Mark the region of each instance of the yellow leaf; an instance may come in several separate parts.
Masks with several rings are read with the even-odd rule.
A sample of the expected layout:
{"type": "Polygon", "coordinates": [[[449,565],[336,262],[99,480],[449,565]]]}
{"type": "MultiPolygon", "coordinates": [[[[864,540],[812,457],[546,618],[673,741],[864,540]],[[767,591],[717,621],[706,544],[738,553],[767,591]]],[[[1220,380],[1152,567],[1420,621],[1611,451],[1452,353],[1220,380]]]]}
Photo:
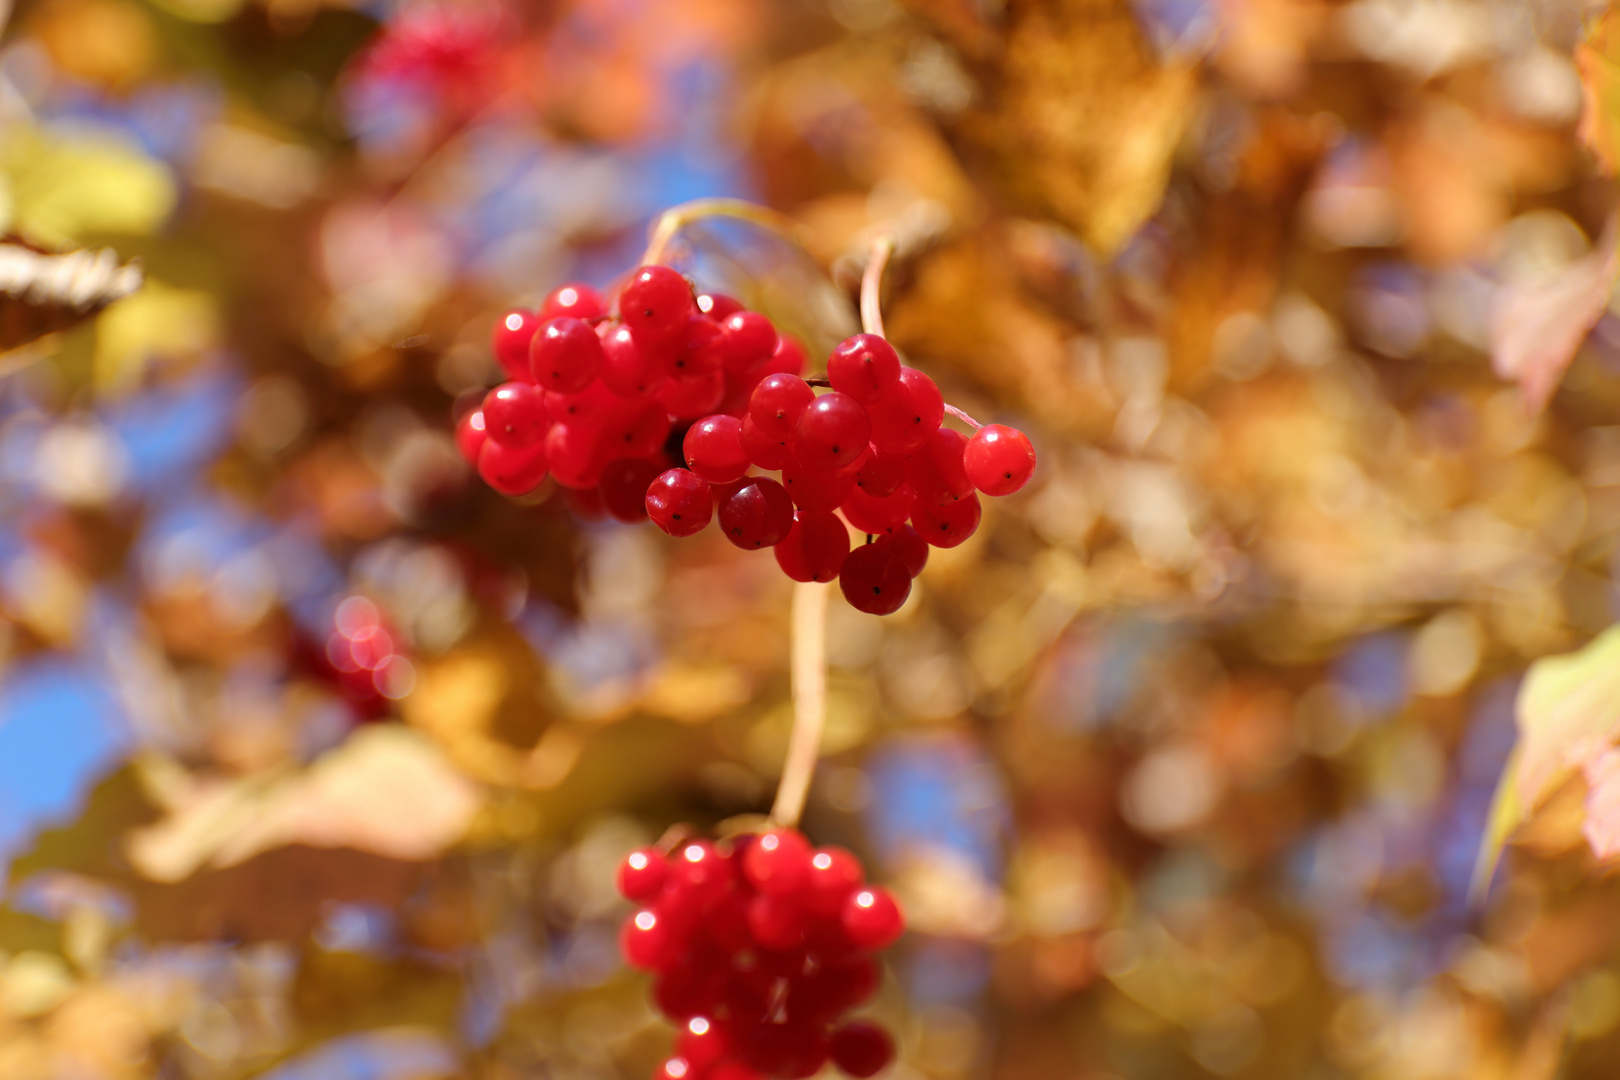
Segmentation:
{"type": "Polygon", "coordinates": [[[1526,812],[1532,812],[1546,795],[1574,769],[1605,751],[1620,732],[1620,627],[1615,625],[1577,652],[1542,659],[1532,664],[1521,687],[1516,706],[1519,734],[1517,761],[1517,799],[1526,812]]]}
{"type": "Polygon", "coordinates": [[[220,319],[213,296],[203,291],[174,288],[149,280],[141,291],[109,309],[98,322],[94,362],[94,378],[97,389],[104,393],[116,393],[134,387],[150,361],[159,358],[181,359],[196,356],[213,347],[220,335],[220,319]]]}
{"type": "Polygon", "coordinates": [[[1620,31],[1616,25],[1616,12],[1609,8],[1590,27],[1586,38],[1577,46],[1575,56],[1583,92],[1583,108],[1579,131],[1581,138],[1592,149],[1607,173],[1614,174],[1620,161],[1620,31]]]}
{"type": "Polygon", "coordinates": [[[90,134],[60,137],[17,124],[0,139],[0,171],[9,186],[12,228],[39,242],[60,246],[79,245],[89,234],[108,233],[148,234],[162,223],[176,204],[176,185],[168,168],[111,135],[90,134]]]}

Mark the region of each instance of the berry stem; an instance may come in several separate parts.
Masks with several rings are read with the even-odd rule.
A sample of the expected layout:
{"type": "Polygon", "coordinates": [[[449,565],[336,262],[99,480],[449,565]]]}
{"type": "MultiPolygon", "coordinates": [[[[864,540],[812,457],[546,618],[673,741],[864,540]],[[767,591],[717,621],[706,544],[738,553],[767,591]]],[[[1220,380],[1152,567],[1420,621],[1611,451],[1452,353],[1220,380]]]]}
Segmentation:
{"type": "Polygon", "coordinates": [[[826,618],[829,584],[808,582],[795,585],[791,614],[791,690],[794,703],[794,721],[782,776],[770,817],[775,825],[795,827],[802,812],[819,754],[826,709],[826,618]]]}
{"type": "Polygon", "coordinates": [[[945,412],[965,423],[975,430],[980,429],[983,425],[965,412],[957,407],[946,402],[943,407],[945,412]]]}
{"type": "Polygon", "coordinates": [[[641,260],[643,266],[663,263],[676,235],[684,228],[703,219],[721,217],[743,221],[783,237],[800,247],[804,246],[803,229],[794,219],[771,209],[741,200],[724,198],[705,198],[691,201],[666,210],[658,219],[653,229],[648,246],[641,260]]]}
{"type": "Polygon", "coordinates": [[[881,284],[886,265],[896,246],[895,238],[892,233],[882,232],[873,238],[868,263],[863,275],[860,297],[860,312],[864,332],[880,337],[884,337],[881,307],[881,284]]]}

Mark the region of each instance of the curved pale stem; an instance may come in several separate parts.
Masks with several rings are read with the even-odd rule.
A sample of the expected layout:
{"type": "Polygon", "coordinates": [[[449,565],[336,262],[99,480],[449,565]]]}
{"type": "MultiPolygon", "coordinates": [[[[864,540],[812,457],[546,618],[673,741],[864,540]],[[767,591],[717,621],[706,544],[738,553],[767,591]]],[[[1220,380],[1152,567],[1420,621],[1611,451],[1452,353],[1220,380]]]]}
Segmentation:
{"type": "Polygon", "coordinates": [[[794,720],[782,776],[770,817],[774,824],[789,827],[796,826],[802,812],[819,754],[825,720],[827,675],[825,651],[826,639],[826,614],[830,584],[809,582],[796,584],[793,594],[791,616],[791,687],[794,709],[794,720]]]}
{"type": "Polygon", "coordinates": [[[861,320],[864,332],[880,337],[885,337],[881,311],[881,283],[888,261],[895,249],[896,243],[893,234],[885,232],[877,235],[872,241],[869,258],[862,280],[860,299],[861,320]]]}
{"type": "Polygon", "coordinates": [[[772,209],[741,200],[724,198],[705,198],[691,201],[666,210],[657,221],[642,259],[642,265],[650,265],[664,262],[673,241],[681,230],[700,220],[721,217],[745,222],[781,236],[800,247],[804,247],[803,228],[793,219],[772,209]]]}

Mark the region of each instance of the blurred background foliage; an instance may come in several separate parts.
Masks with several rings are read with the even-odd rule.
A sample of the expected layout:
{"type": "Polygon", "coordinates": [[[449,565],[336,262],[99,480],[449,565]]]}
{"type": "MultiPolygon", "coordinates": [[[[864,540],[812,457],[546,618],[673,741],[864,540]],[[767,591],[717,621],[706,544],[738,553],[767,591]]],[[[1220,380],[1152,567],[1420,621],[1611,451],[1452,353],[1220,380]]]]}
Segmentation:
{"type": "Polygon", "coordinates": [[[1604,866],[1620,849],[1620,596],[1620,314],[1613,310],[1620,59],[1613,17],[1579,0],[385,0],[31,0],[9,12],[0,63],[0,605],[0,1078],[603,1079],[646,1076],[670,1038],[616,954],[615,861],[677,821],[704,828],[768,806],[788,733],[786,583],[768,557],[610,522],[555,490],[508,502],[474,482],[452,448],[449,420],[499,377],[486,343],[495,314],[573,278],[608,287],[635,262],[660,209],[702,195],[754,198],[802,222],[809,255],[719,224],[692,230],[678,258],[707,284],[771,303],[813,339],[843,333],[868,237],[885,228],[901,239],[885,303],[891,336],[967,411],[1029,429],[1042,455],[1036,480],[961,548],[936,552],[903,612],[880,621],[832,601],[830,732],[805,823],[814,841],[850,845],[906,902],[911,924],[875,1009],[902,1034],[896,1078],[1389,1080],[1612,1078],[1620,1068],[1620,897],[1604,866]]]}

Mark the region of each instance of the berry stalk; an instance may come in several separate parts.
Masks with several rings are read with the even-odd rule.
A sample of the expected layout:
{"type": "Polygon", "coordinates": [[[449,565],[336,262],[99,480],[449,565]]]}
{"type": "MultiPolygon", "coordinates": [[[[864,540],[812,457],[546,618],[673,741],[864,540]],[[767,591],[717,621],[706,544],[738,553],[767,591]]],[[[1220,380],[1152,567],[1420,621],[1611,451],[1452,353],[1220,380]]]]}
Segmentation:
{"type": "Polygon", "coordinates": [[[803,231],[799,223],[787,216],[765,207],[741,200],[724,198],[705,198],[691,201],[666,210],[657,220],[641,263],[645,266],[665,263],[670,245],[681,230],[698,221],[718,217],[742,221],[779,235],[799,246],[803,247],[803,231]]]}

